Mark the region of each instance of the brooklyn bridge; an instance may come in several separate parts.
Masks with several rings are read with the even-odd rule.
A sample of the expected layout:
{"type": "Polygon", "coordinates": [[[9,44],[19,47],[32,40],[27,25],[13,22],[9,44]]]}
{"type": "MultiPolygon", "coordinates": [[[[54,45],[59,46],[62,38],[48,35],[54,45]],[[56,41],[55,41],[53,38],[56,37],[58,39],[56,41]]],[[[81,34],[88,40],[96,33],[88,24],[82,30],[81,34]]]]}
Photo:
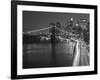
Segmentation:
{"type": "Polygon", "coordinates": [[[78,36],[70,32],[65,31],[65,30],[58,27],[52,24],[54,26],[50,26],[45,28],[39,29],[23,32],[23,68],[36,68],[53,67],[62,67],[79,66],[88,66],[90,64],[89,60],[90,56],[89,52],[88,47],[84,41],[80,38],[75,38],[78,36]]]}

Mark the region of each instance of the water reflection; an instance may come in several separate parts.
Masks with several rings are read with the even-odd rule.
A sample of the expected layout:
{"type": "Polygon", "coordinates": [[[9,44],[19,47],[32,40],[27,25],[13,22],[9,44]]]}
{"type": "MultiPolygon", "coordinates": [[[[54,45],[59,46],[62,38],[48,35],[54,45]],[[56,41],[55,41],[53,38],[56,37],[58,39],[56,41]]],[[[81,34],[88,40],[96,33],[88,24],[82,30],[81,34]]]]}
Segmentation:
{"type": "Polygon", "coordinates": [[[59,67],[68,66],[72,66],[73,55],[72,48],[70,51],[70,45],[69,47],[68,43],[62,42],[64,43],[56,43],[56,44],[52,46],[51,43],[47,43],[43,44],[45,43],[33,44],[24,44],[23,47],[23,68],[36,68],[51,67],[59,67]]]}

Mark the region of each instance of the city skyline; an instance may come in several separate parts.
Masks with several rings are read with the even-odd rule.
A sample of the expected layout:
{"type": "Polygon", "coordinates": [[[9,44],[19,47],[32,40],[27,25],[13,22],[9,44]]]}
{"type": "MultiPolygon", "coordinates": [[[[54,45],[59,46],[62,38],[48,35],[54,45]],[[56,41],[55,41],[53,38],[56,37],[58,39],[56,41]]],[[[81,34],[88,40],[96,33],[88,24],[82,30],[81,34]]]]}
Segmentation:
{"type": "Polygon", "coordinates": [[[67,25],[67,21],[71,19],[72,18],[73,18],[74,24],[78,22],[76,21],[80,21],[82,19],[86,19],[89,23],[89,14],[74,13],[63,13],[49,12],[45,12],[31,11],[23,11],[23,32],[27,32],[27,31],[39,29],[48,27],[51,22],[58,23],[56,22],[60,22],[61,26],[65,26],[64,27],[67,25]]]}

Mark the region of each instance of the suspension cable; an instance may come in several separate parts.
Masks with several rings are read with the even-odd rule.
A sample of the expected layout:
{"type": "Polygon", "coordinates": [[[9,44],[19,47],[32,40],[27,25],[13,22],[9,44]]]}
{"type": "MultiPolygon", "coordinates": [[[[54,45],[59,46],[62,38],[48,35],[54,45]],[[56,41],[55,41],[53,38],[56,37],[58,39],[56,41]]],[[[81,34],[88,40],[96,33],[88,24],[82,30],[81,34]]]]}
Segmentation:
{"type": "Polygon", "coordinates": [[[42,31],[53,27],[48,27],[46,28],[38,29],[26,32],[23,33],[29,33],[42,31]]]}

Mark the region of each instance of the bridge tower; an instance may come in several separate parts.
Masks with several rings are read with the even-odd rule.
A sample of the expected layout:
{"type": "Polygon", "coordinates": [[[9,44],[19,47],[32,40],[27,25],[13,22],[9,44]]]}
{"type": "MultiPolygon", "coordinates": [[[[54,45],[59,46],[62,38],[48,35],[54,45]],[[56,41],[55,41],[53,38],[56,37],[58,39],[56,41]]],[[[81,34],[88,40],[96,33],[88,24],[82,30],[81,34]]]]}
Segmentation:
{"type": "Polygon", "coordinates": [[[55,39],[55,35],[56,37],[55,32],[55,25],[56,27],[55,23],[50,23],[49,27],[50,26],[51,27],[49,31],[49,32],[51,35],[51,44],[52,56],[52,64],[56,64],[56,60],[55,47],[55,42],[56,44],[55,39]]]}

